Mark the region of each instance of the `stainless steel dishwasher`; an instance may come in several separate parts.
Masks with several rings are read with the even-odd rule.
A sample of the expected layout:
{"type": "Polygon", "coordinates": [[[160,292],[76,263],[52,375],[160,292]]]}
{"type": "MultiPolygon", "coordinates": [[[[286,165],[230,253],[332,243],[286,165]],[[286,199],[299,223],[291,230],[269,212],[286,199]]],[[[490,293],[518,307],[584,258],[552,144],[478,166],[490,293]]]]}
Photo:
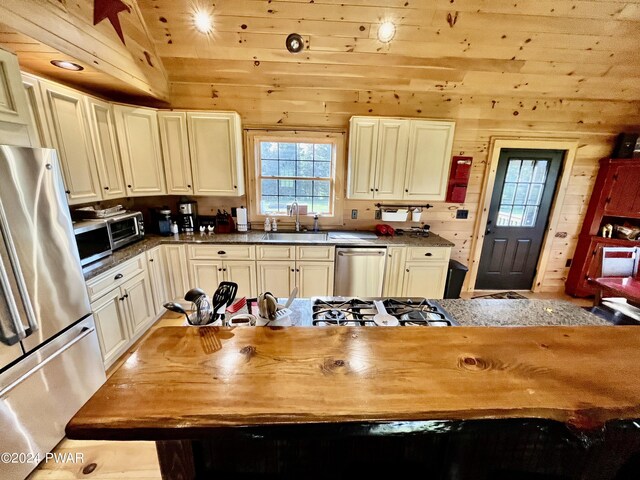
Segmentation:
{"type": "Polygon", "coordinates": [[[337,247],[336,251],[334,289],[335,287],[335,295],[349,297],[380,297],[382,293],[386,256],[386,247],[337,247]]]}

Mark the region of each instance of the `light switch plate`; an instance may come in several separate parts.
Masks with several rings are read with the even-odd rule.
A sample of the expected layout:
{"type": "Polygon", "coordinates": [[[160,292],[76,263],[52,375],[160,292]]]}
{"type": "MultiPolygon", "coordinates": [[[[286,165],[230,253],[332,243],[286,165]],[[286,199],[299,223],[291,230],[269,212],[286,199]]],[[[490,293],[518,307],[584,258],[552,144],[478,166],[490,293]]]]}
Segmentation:
{"type": "Polygon", "coordinates": [[[458,209],[456,212],[456,218],[459,219],[468,219],[468,210],[462,209],[458,209]]]}
{"type": "Polygon", "coordinates": [[[376,210],[375,213],[375,218],[376,220],[380,220],[381,218],[381,210],[376,210]]]}
{"type": "Polygon", "coordinates": [[[351,219],[357,219],[358,215],[358,210],[356,209],[352,209],[351,214],[351,219]]]}

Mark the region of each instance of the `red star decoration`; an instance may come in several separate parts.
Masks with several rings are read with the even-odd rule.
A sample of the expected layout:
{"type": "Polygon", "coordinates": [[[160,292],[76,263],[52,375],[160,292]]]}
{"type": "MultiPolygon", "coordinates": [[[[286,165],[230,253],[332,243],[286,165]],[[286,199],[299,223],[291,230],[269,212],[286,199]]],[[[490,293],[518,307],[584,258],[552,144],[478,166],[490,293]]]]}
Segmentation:
{"type": "Polygon", "coordinates": [[[105,19],[109,20],[122,42],[122,43],[126,45],[118,15],[121,12],[126,10],[130,14],[130,7],[125,4],[120,0],[94,0],[94,25],[96,25],[105,19]]]}

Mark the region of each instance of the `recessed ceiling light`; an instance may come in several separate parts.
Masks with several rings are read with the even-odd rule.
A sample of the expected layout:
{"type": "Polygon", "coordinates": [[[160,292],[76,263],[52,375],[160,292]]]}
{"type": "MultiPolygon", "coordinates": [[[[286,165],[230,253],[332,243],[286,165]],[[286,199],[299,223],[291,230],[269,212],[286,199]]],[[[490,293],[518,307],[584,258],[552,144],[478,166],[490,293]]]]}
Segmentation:
{"type": "Polygon", "coordinates": [[[199,9],[194,12],[193,16],[193,20],[195,28],[200,32],[204,34],[209,34],[213,29],[213,25],[212,18],[211,14],[207,11],[199,9]]]}
{"type": "Polygon", "coordinates": [[[55,66],[64,69],[72,71],[80,71],[84,70],[84,67],[75,63],[69,61],[63,60],[52,60],[50,63],[55,66]]]}
{"type": "Polygon", "coordinates": [[[381,23],[378,30],[377,37],[380,42],[387,43],[391,41],[394,37],[396,32],[396,27],[394,23],[390,21],[386,21],[381,23]]]}
{"type": "Polygon", "coordinates": [[[291,33],[287,38],[285,43],[288,51],[292,53],[298,53],[302,51],[304,47],[304,40],[301,35],[295,33],[291,33]]]}

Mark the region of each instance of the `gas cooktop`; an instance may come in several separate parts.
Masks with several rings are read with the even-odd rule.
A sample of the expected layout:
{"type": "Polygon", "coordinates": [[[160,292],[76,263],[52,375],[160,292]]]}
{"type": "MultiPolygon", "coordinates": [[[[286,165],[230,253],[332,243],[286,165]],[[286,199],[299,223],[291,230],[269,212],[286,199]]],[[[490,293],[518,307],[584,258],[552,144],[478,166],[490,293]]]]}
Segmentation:
{"type": "Polygon", "coordinates": [[[383,326],[387,325],[404,326],[452,326],[457,324],[449,314],[435,301],[422,298],[357,298],[335,297],[314,297],[312,301],[312,325],[317,326],[339,325],[346,326],[383,326]],[[374,303],[377,299],[382,302],[387,313],[395,318],[398,322],[382,322],[375,318],[378,311],[374,303]]]}

